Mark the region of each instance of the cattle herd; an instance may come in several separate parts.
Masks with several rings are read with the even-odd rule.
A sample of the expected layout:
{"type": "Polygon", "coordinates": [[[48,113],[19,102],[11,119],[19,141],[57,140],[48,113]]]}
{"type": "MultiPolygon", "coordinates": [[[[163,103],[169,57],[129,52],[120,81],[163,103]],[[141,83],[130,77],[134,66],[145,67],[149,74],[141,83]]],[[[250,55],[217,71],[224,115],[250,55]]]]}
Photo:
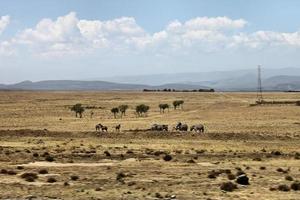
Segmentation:
{"type": "MultiPolygon", "coordinates": [[[[149,130],[154,131],[169,131],[169,126],[164,124],[153,124],[149,130]]],[[[188,131],[188,125],[180,122],[178,122],[175,127],[172,128],[172,131],[188,131]]],[[[192,131],[202,133],[204,132],[204,125],[202,124],[195,124],[197,125],[193,125],[190,127],[190,131],[192,131]]],[[[108,127],[103,125],[99,123],[95,127],[96,131],[106,132],[108,131],[108,127]]],[[[114,127],[115,131],[119,132],[121,129],[121,124],[119,124],[114,127]]]]}

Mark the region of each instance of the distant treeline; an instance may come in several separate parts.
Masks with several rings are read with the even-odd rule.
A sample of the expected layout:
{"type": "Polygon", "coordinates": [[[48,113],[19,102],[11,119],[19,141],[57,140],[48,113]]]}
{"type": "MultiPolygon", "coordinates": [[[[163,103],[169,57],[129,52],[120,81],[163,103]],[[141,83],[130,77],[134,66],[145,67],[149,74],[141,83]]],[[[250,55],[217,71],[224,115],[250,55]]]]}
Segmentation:
{"type": "Polygon", "coordinates": [[[215,92],[215,90],[213,89],[201,89],[185,90],[170,89],[164,88],[166,89],[143,89],[143,92],[215,92]]]}
{"type": "Polygon", "coordinates": [[[282,101],[280,100],[273,100],[271,101],[264,100],[260,101],[256,101],[256,103],[252,105],[272,105],[279,104],[286,105],[290,104],[288,105],[297,104],[295,105],[300,106],[300,101],[298,100],[292,101],[291,99],[290,101],[286,100],[287,101],[283,100],[282,101]]]}
{"type": "Polygon", "coordinates": [[[288,90],[284,92],[289,92],[293,93],[300,92],[299,90],[288,90]]]}

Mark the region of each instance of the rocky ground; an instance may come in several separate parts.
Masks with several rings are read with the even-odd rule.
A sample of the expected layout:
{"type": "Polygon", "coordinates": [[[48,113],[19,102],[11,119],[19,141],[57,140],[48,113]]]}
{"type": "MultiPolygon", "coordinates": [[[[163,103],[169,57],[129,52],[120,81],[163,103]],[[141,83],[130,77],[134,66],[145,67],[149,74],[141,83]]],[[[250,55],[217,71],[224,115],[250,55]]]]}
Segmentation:
{"type": "Polygon", "coordinates": [[[17,131],[0,131],[0,193],[1,199],[300,199],[300,151],[299,138],[290,136],[281,137],[256,134],[246,135],[207,134],[201,135],[188,133],[184,134],[176,132],[172,133],[136,132],[108,133],[97,134],[92,132],[52,132],[46,131],[21,130],[17,131]]]}

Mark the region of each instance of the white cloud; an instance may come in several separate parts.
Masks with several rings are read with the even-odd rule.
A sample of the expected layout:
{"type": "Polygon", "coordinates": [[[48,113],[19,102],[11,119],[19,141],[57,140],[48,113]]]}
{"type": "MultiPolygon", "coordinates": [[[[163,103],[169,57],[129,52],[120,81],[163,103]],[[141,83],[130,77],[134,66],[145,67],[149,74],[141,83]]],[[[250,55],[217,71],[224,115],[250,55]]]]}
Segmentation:
{"type": "Polygon", "coordinates": [[[174,21],[167,26],[167,29],[171,31],[179,31],[180,29],[184,31],[187,30],[226,30],[239,29],[244,27],[247,23],[244,19],[233,20],[227,17],[217,17],[213,18],[203,17],[198,17],[193,19],[189,20],[182,24],[182,23],[178,21],[174,21]]]}
{"type": "MultiPolygon", "coordinates": [[[[199,17],[183,22],[176,20],[169,23],[163,30],[153,33],[149,33],[137,24],[134,18],[130,17],[123,17],[106,21],[96,20],[78,19],[74,11],[64,16],[59,17],[55,20],[49,19],[42,19],[35,27],[26,29],[22,31],[14,37],[7,41],[0,41],[0,53],[17,51],[21,49],[23,54],[25,51],[32,55],[57,56],[92,53],[99,50],[103,50],[112,54],[115,52],[120,53],[134,53],[158,55],[164,54],[171,56],[182,53],[187,54],[208,53],[232,50],[239,48],[259,49],[268,48],[272,48],[280,46],[293,47],[300,47],[300,32],[288,33],[284,33],[268,31],[259,31],[251,33],[243,32],[243,28],[249,23],[243,19],[231,19],[227,17],[199,17]]],[[[3,16],[0,21],[0,34],[9,22],[9,16],[3,16]]]]}
{"type": "Polygon", "coordinates": [[[0,36],[2,33],[6,28],[9,24],[10,22],[10,17],[8,16],[4,16],[0,17],[0,36]]]}

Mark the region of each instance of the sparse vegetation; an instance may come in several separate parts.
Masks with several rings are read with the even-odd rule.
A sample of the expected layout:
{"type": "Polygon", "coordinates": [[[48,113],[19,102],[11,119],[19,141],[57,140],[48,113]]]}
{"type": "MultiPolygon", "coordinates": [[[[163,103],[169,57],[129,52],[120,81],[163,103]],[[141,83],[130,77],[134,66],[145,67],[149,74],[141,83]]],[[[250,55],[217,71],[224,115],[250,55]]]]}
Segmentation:
{"type": "Polygon", "coordinates": [[[77,181],[79,178],[80,177],[76,175],[72,175],[71,177],[70,175],[70,179],[73,181],[77,181]]]}
{"type": "Polygon", "coordinates": [[[121,117],[125,116],[126,114],[126,112],[129,107],[128,105],[124,104],[119,106],[119,110],[121,113],[121,117]]]}
{"type": "MultiPolygon", "coordinates": [[[[107,199],[130,198],[143,199],[161,197],[165,199],[190,199],[218,199],[223,198],[250,199],[258,196],[262,199],[299,199],[298,165],[294,157],[299,156],[300,127],[297,121],[298,113],[295,106],[279,106],[275,105],[255,107],[247,106],[257,95],[250,93],[168,93],[157,93],[123,92],[116,94],[116,92],[68,92],[52,92],[38,93],[22,91],[2,93],[0,107],[2,108],[0,138],[2,142],[0,149],[0,170],[4,189],[0,191],[0,196],[14,199],[27,197],[29,193],[38,196],[68,199],[87,199],[96,198],[107,199]],[[132,109],[140,103],[151,107],[148,118],[136,118],[135,112],[130,109],[122,121],[112,119],[110,108],[127,103],[132,109]],[[98,105],[104,109],[93,109],[95,116],[79,120],[70,115],[70,105],[80,100],[87,105],[98,105]],[[171,102],[178,99],[185,99],[184,112],[172,111],[172,115],[167,114],[163,115],[158,113],[158,102],[171,102]],[[178,121],[190,125],[204,122],[208,128],[206,134],[197,134],[189,132],[171,131],[178,121]],[[161,132],[148,130],[153,123],[169,125],[169,131],[161,132]],[[94,127],[100,123],[108,127],[108,133],[95,134],[94,127]],[[250,186],[238,184],[238,177],[246,174],[250,186]],[[35,173],[37,178],[29,176],[27,180],[35,183],[28,182],[20,176],[25,173],[35,173]],[[114,132],[114,127],[122,122],[122,133],[114,132]],[[25,118],[29,115],[23,108],[29,106],[31,119],[25,118]],[[45,162],[48,156],[55,158],[55,162],[45,162]],[[56,183],[47,182],[50,177],[55,178],[56,183]],[[75,181],[71,179],[72,175],[81,177],[75,181]],[[37,98],[49,99],[49,101],[36,101],[37,98]],[[9,171],[16,171],[16,175],[9,175],[9,171]],[[59,188],[59,196],[55,196],[59,188]],[[232,190],[233,194],[225,193],[232,190]]],[[[265,98],[294,100],[299,97],[294,94],[268,93],[265,98]]]]}
{"type": "Polygon", "coordinates": [[[48,183],[54,183],[58,181],[53,177],[49,177],[47,180],[48,183]]]}
{"type": "Polygon", "coordinates": [[[78,114],[81,119],[82,117],[82,115],[85,110],[85,108],[81,105],[83,104],[78,103],[76,104],[71,107],[71,111],[75,112],[75,116],[78,117],[78,114]]]}
{"type": "Polygon", "coordinates": [[[169,109],[169,104],[159,104],[160,113],[161,112],[163,112],[164,114],[165,110],[165,109],[169,109]]]}
{"type": "Polygon", "coordinates": [[[139,117],[144,116],[146,115],[150,108],[150,107],[144,104],[139,104],[141,105],[136,106],[136,112],[139,117]]]}
{"type": "Polygon", "coordinates": [[[225,182],[221,184],[220,189],[225,191],[230,192],[235,191],[233,190],[237,189],[237,185],[231,182],[225,182]]]}
{"type": "Polygon", "coordinates": [[[27,173],[23,173],[21,176],[21,178],[27,181],[28,182],[34,182],[38,177],[39,176],[35,173],[29,172],[25,172],[27,173]]]}
{"type": "Polygon", "coordinates": [[[184,102],[183,100],[175,100],[177,101],[173,101],[173,105],[175,110],[178,108],[181,108],[182,110],[184,102]]]}
{"type": "Polygon", "coordinates": [[[118,113],[119,113],[119,108],[115,107],[111,109],[112,114],[113,112],[114,118],[116,118],[118,113]]]}

